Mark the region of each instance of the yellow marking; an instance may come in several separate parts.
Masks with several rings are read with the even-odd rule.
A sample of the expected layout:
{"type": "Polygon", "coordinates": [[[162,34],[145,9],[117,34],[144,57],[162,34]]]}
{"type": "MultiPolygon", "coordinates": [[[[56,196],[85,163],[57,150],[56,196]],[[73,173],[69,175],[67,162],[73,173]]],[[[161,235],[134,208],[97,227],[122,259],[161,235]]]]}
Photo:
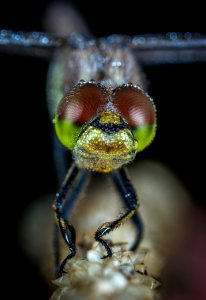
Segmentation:
{"type": "Polygon", "coordinates": [[[61,219],[58,217],[57,210],[55,203],[55,200],[52,206],[52,207],[54,211],[54,213],[55,221],[59,229],[60,229],[60,225],[61,219]]]}
{"type": "Polygon", "coordinates": [[[139,207],[139,202],[133,210],[132,210],[121,219],[121,216],[116,220],[112,222],[106,222],[98,228],[98,231],[103,229],[107,229],[105,228],[112,226],[111,230],[107,231],[105,234],[105,235],[110,233],[112,231],[120,226],[124,223],[130,218],[132,217],[132,216],[136,211],[139,207]],[[120,217],[120,219],[113,228],[112,225],[112,224],[118,220],[119,219],[120,217]]]}
{"type": "Polygon", "coordinates": [[[77,141],[77,145],[79,146],[85,151],[89,153],[101,155],[101,154],[108,155],[112,155],[125,154],[135,150],[136,145],[135,145],[133,137],[128,129],[123,129],[113,134],[108,134],[100,129],[90,126],[85,131],[77,141]]]}
{"type": "Polygon", "coordinates": [[[54,215],[55,217],[55,221],[58,227],[59,228],[60,228],[59,224],[60,220],[58,217],[58,214],[57,216],[56,211],[54,215]]]}
{"type": "Polygon", "coordinates": [[[120,123],[120,116],[117,114],[113,112],[109,111],[106,111],[101,114],[100,123],[111,123],[115,125],[121,124],[120,123]]]}
{"type": "Polygon", "coordinates": [[[115,227],[116,228],[117,228],[127,221],[128,219],[132,217],[132,216],[136,211],[137,208],[133,209],[132,211],[119,221],[115,227]]]}
{"type": "Polygon", "coordinates": [[[109,134],[105,132],[98,128],[92,126],[88,126],[78,139],[74,148],[73,152],[76,162],[78,166],[90,169],[94,171],[105,172],[109,172],[117,169],[128,163],[134,159],[138,148],[138,144],[134,137],[129,129],[123,129],[113,133],[114,134],[109,134]]]}

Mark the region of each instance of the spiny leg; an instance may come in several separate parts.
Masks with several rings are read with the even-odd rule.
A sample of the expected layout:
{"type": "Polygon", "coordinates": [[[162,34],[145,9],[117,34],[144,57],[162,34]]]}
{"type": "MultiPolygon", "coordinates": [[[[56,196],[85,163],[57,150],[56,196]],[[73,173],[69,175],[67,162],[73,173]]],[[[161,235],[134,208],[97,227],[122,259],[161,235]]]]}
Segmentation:
{"type": "MultiPolygon", "coordinates": [[[[83,188],[87,182],[87,181],[88,176],[85,175],[88,175],[82,172],[81,172],[80,176],[75,184],[75,186],[71,192],[71,193],[67,199],[67,200],[62,208],[62,215],[64,219],[69,217],[76,199],[77,199],[83,188]]],[[[54,232],[54,237],[53,241],[54,245],[54,254],[55,260],[56,274],[58,275],[60,274],[59,270],[60,260],[60,234],[59,227],[57,223],[55,223],[54,232]]]]}
{"type": "MultiPolygon", "coordinates": [[[[53,146],[53,153],[54,163],[56,171],[58,183],[60,185],[64,179],[66,174],[67,174],[67,167],[66,167],[68,163],[67,160],[67,154],[68,150],[60,143],[56,136],[57,135],[53,135],[53,140],[52,138],[53,146]]],[[[60,233],[59,228],[56,222],[55,221],[54,227],[53,242],[55,265],[56,274],[60,273],[59,272],[60,256],[60,233]]]]}
{"type": "MultiPolygon", "coordinates": [[[[81,171],[73,164],[66,176],[65,180],[62,185],[60,192],[56,196],[53,206],[54,211],[55,215],[56,223],[60,231],[63,238],[69,249],[71,253],[64,259],[60,266],[60,269],[57,275],[62,275],[64,267],[68,259],[72,258],[76,254],[76,250],[75,241],[76,237],[74,227],[66,220],[66,216],[71,212],[73,205],[75,201],[78,197],[81,191],[86,180],[86,171],[81,171]],[[68,192],[71,192],[68,198],[66,202],[68,192]]],[[[56,257],[54,262],[59,263],[59,251],[56,247],[55,252],[56,257]]],[[[56,242],[55,246],[59,247],[58,235],[56,235],[54,242],[56,242]]]]}
{"type": "MultiPolygon", "coordinates": [[[[72,225],[67,222],[68,221],[63,218],[63,216],[62,212],[65,199],[68,192],[71,187],[73,182],[78,174],[78,170],[76,166],[74,165],[73,165],[67,174],[65,180],[62,185],[60,192],[56,194],[56,198],[54,202],[53,207],[55,215],[56,223],[66,244],[67,244],[71,252],[67,257],[68,259],[74,256],[76,252],[75,243],[75,233],[72,225]]],[[[54,240],[55,244],[55,263],[59,265],[59,237],[57,233],[57,230],[54,231],[56,235],[54,240]]],[[[63,270],[65,263],[64,264],[64,265],[61,264],[59,273],[61,274],[63,270]]],[[[58,265],[55,266],[58,267],[58,265]]]]}
{"type": "Polygon", "coordinates": [[[123,169],[112,172],[112,177],[114,182],[116,186],[121,186],[121,189],[118,189],[121,194],[122,198],[124,198],[127,205],[126,211],[122,213],[116,220],[109,222],[107,222],[100,226],[97,230],[95,234],[95,240],[101,243],[102,245],[105,249],[107,253],[108,254],[102,258],[105,258],[109,256],[112,256],[112,252],[110,248],[104,239],[102,239],[103,236],[109,233],[113,230],[117,228],[125,222],[131,217],[134,215],[138,207],[137,198],[134,189],[129,181],[125,172],[124,169],[123,169]]]}
{"type": "MultiPolygon", "coordinates": [[[[138,198],[134,189],[125,171],[120,170],[119,174],[116,174],[114,171],[112,174],[112,178],[115,185],[123,200],[127,207],[128,205],[128,197],[125,197],[126,193],[125,192],[125,188],[136,197],[136,201],[138,202],[138,198]],[[121,173],[121,177],[120,175],[121,173]]],[[[143,234],[143,226],[141,218],[138,212],[136,211],[137,212],[133,214],[131,218],[138,232],[138,233],[136,236],[136,238],[131,248],[131,250],[135,250],[138,246],[142,238],[143,234]]]]}

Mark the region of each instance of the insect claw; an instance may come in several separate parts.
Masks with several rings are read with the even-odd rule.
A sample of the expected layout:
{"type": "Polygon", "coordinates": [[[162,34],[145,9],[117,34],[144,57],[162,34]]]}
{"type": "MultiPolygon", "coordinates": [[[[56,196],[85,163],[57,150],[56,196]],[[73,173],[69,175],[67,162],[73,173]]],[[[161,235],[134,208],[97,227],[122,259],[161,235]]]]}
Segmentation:
{"type": "Polygon", "coordinates": [[[111,257],[112,256],[112,252],[111,254],[103,255],[105,256],[101,257],[101,259],[105,259],[111,257]]]}

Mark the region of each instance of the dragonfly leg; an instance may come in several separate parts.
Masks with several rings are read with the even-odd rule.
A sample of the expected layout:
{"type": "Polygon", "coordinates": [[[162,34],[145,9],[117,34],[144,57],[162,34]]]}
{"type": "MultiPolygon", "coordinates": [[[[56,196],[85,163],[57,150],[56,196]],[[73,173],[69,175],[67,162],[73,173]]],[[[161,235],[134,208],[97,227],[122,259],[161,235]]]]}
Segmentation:
{"type": "Polygon", "coordinates": [[[101,243],[102,245],[105,249],[107,253],[103,258],[107,257],[112,256],[112,252],[106,241],[101,238],[105,235],[117,228],[125,222],[135,214],[137,209],[139,205],[138,203],[136,194],[123,168],[119,170],[114,172],[112,172],[112,177],[116,187],[117,187],[122,197],[127,205],[126,211],[122,213],[118,218],[113,221],[105,223],[98,228],[95,234],[95,240],[101,243]]]}
{"type": "MultiPolygon", "coordinates": [[[[132,193],[134,198],[136,198],[136,202],[138,203],[138,199],[135,191],[125,171],[124,170],[120,170],[122,171],[118,173],[112,173],[112,178],[117,190],[118,191],[127,207],[129,207],[130,203],[129,205],[128,200],[130,201],[131,200],[127,197],[125,197],[126,194],[125,189],[126,189],[131,193],[132,193]]],[[[135,226],[137,230],[137,234],[134,242],[131,248],[131,250],[135,250],[139,245],[143,236],[143,224],[140,216],[137,210],[136,213],[133,214],[131,218],[133,223],[135,226]]]]}
{"type": "Polygon", "coordinates": [[[81,192],[86,180],[86,172],[78,170],[78,168],[73,164],[66,176],[59,193],[56,196],[53,206],[54,212],[55,214],[56,224],[59,230],[58,231],[55,229],[54,243],[55,247],[55,256],[56,268],[59,264],[59,256],[60,258],[59,249],[59,239],[58,232],[60,232],[62,236],[70,251],[70,253],[63,261],[60,266],[58,274],[59,275],[63,274],[64,267],[68,259],[71,259],[76,253],[76,248],[75,243],[76,237],[75,230],[72,224],[70,224],[66,218],[71,211],[76,200],[81,192]]]}

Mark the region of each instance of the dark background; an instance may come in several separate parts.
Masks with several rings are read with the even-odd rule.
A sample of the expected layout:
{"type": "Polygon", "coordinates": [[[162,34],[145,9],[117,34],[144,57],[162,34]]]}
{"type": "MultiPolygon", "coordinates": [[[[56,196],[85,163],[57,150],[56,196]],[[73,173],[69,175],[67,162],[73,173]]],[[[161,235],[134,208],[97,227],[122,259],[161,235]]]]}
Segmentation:
{"type": "MultiPolygon", "coordinates": [[[[38,275],[38,271],[28,262],[18,247],[17,235],[18,223],[27,204],[43,194],[55,192],[57,187],[51,148],[52,125],[47,113],[45,98],[45,88],[48,63],[41,59],[11,55],[0,53],[1,101],[1,137],[2,161],[1,168],[5,183],[2,188],[1,226],[2,256],[3,275],[10,287],[10,276],[15,276],[15,288],[6,291],[14,294],[22,299],[28,299],[28,294],[23,288],[24,284],[32,291],[32,298],[29,292],[29,299],[49,299],[49,291],[38,275]]],[[[206,63],[199,64],[165,65],[145,68],[149,85],[149,93],[154,99],[157,107],[158,117],[158,129],[156,138],[151,147],[138,155],[138,159],[150,158],[159,160],[171,168],[187,187],[197,205],[205,206],[204,191],[204,170],[205,153],[204,149],[205,127],[205,81],[206,63]]],[[[133,34],[156,33],[164,33],[170,31],[189,31],[206,33],[204,17],[204,9],[195,3],[192,7],[186,6],[181,9],[173,2],[166,2],[163,6],[157,7],[148,3],[136,3],[130,0],[122,4],[116,4],[111,1],[104,1],[93,3],[86,1],[74,1],[81,11],[94,35],[101,36],[116,33],[133,34]]],[[[42,22],[44,12],[49,1],[23,3],[19,0],[18,3],[7,2],[1,4],[0,17],[0,28],[29,31],[36,30],[43,31],[42,22]]]]}

